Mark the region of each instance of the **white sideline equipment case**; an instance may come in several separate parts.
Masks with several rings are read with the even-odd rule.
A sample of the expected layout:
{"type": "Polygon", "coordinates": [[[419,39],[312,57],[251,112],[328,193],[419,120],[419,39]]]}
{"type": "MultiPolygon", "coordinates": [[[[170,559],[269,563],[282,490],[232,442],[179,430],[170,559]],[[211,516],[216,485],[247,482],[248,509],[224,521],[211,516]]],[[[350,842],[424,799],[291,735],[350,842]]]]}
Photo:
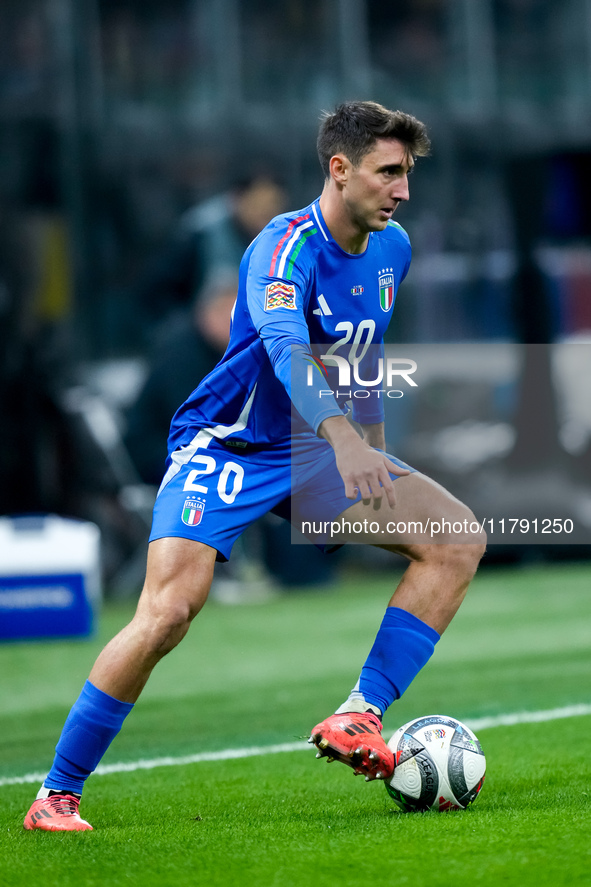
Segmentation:
{"type": "Polygon", "coordinates": [[[100,564],[100,530],[94,523],[49,514],[0,517],[0,641],[75,636],[87,636],[93,633],[101,597],[100,564]]]}

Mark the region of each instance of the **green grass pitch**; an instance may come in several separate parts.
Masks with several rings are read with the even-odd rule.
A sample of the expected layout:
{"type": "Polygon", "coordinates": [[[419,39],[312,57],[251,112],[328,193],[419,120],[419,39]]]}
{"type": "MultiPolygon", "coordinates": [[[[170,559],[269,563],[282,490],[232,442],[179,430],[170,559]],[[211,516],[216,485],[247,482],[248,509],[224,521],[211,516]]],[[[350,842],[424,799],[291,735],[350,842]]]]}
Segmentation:
{"type": "MultiPolygon", "coordinates": [[[[30,784],[7,785],[5,779],[47,770],[62,722],[101,645],[130,617],[130,606],[108,605],[102,615],[99,636],[89,641],[2,645],[0,653],[0,885],[117,885],[292,887],[348,887],[354,885],[556,885],[591,884],[591,716],[584,716],[479,730],[487,761],[487,779],[479,799],[467,812],[406,814],[398,813],[382,785],[355,779],[348,768],[315,760],[313,750],[93,776],[86,789],[81,812],[94,824],[94,832],[71,834],[26,833],[21,822],[38,786],[30,784]]],[[[338,705],[356,679],[394,580],[364,575],[343,580],[332,591],[294,593],[258,606],[226,607],[209,603],[180,647],[163,661],[105,760],[105,764],[296,741],[338,705]]],[[[591,702],[591,567],[562,565],[516,569],[492,568],[481,570],[462,609],[438,646],[435,657],[385,719],[385,733],[419,714],[442,713],[466,720],[514,712],[547,710],[591,702]]]]}

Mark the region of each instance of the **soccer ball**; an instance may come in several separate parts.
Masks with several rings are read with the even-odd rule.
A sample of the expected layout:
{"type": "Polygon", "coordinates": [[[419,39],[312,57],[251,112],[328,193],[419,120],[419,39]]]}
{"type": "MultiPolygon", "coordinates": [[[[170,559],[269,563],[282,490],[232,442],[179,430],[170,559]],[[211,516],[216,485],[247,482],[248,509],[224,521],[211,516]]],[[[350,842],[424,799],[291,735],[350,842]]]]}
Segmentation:
{"type": "Polygon", "coordinates": [[[396,764],[393,776],[386,786],[388,793],[403,811],[414,811],[464,809],[475,800],[481,789],[484,781],[486,764],[481,746],[476,736],[467,726],[448,716],[432,715],[416,719],[400,727],[391,738],[387,745],[393,751],[396,764]]]}

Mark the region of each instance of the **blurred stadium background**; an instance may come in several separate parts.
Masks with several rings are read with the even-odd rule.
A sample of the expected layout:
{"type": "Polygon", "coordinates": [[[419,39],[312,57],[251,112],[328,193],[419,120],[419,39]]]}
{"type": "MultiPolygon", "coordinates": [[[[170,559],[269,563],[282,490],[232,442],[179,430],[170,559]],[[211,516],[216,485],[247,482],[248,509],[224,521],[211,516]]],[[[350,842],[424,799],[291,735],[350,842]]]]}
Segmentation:
{"type": "MultiPolygon", "coordinates": [[[[180,323],[223,295],[206,287],[221,276],[221,264],[206,268],[195,234],[219,208],[235,207],[247,184],[271,182],[278,205],[303,206],[322,188],[314,141],[320,113],[347,98],[370,98],[409,111],[427,122],[434,149],[412,180],[411,202],[398,215],[414,243],[414,266],[401,291],[391,330],[391,342],[442,345],[442,359],[411,405],[399,405],[389,424],[396,451],[478,505],[483,490],[515,491],[515,478],[536,491],[555,480],[539,509],[562,498],[558,515],[576,518],[586,541],[591,531],[591,421],[589,399],[591,320],[591,0],[165,0],[2,0],[0,24],[0,514],[54,512],[94,521],[102,528],[106,586],[114,591],[138,585],[154,486],[153,467],[140,464],[132,442],[139,398],[152,370],[167,375],[159,362],[177,348],[180,323]],[[445,459],[445,446],[466,457],[445,459]]],[[[589,544],[498,548],[490,559],[590,555],[589,544]]],[[[200,349],[217,341],[209,318],[198,322],[200,349]]],[[[275,552],[278,528],[270,526],[253,547],[275,552]]],[[[173,383],[189,392],[199,379],[178,379],[173,383]]],[[[360,548],[347,557],[364,559],[360,548]]]]}

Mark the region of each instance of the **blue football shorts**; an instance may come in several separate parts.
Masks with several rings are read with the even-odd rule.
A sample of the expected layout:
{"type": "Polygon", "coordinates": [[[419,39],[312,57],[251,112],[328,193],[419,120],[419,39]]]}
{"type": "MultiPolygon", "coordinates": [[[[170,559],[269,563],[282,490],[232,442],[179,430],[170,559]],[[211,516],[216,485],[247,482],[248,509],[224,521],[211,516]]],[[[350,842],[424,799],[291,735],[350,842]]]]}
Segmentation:
{"type": "MultiPolygon", "coordinates": [[[[154,508],[150,541],[166,537],[180,537],[202,542],[217,550],[219,560],[228,561],[234,543],[247,527],[269,511],[286,519],[299,529],[304,521],[331,522],[357,501],[345,497],[343,481],[337,469],[334,451],[326,440],[310,437],[297,444],[272,447],[237,449],[210,437],[203,447],[179,449],[169,460],[169,467],[158,494],[154,508]]],[[[413,469],[402,461],[388,454],[388,458],[403,468],[413,469]]],[[[326,547],[322,539],[313,541],[322,551],[326,547]]]]}

